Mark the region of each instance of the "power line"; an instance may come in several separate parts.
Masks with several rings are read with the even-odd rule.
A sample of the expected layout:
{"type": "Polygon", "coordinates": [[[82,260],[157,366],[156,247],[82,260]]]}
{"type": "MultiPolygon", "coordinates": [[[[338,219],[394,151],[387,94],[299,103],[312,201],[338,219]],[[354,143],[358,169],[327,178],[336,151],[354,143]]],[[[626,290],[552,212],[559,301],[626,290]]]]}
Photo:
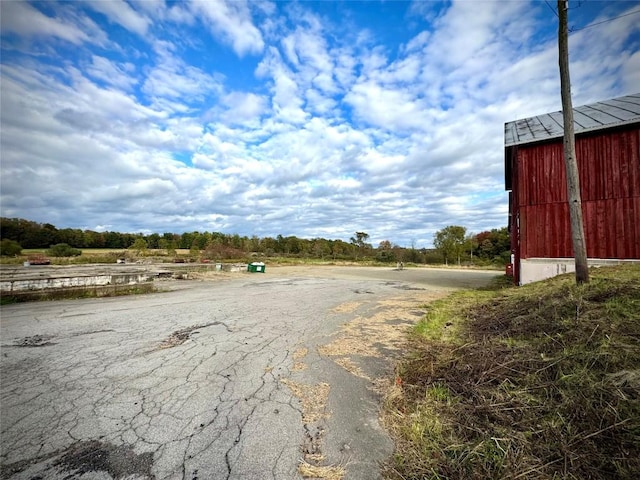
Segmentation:
{"type": "Polygon", "coordinates": [[[581,28],[569,28],[569,31],[573,33],[574,32],[586,29],[606,23],[628,16],[640,13],[640,9],[634,11],[614,17],[610,19],[605,20],[592,24],[586,26],[581,28]]]}
{"type": "Polygon", "coordinates": [[[557,18],[558,16],[558,14],[555,9],[551,6],[547,0],[545,0],[545,2],[549,8],[556,16],[557,18]]]}
{"type": "MultiPolygon", "coordinates": [[[[575,28],[569,27],[568,30],[571,33],[586,29],[606,23],[628,16],[640,13],[640,9],[624,14],[605,20],[583,27],[579,28],[575,28]]],[[[548,0],[545,0],[545,3],[554,14],[557,18],[559,16],[557,11],[551,5],[548,0]]],[[[583,5],[581,1],[576,9],[583,5]]]]}

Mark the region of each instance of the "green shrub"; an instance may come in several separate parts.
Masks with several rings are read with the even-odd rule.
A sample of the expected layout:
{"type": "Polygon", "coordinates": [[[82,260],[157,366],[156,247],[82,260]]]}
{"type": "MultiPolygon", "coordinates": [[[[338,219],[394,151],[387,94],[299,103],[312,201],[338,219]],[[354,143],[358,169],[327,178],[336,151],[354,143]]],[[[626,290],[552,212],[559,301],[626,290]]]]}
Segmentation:
{"type": "Polygon", "coordinates": [[[2,239],[0,243],[0,254],[3,256],[13,256],[20,255],[22,251],[21,245],[17,242],[13,240],[7,239],[2,239]]]}
{"type": "Polygon", "coordinates": [[[47,255],[54,257],[65,257],[80,256],[82,252],[80,249],[76,249],[65,243],[61,243],[59,244],[53,245],[46,251],[47,255]]]}

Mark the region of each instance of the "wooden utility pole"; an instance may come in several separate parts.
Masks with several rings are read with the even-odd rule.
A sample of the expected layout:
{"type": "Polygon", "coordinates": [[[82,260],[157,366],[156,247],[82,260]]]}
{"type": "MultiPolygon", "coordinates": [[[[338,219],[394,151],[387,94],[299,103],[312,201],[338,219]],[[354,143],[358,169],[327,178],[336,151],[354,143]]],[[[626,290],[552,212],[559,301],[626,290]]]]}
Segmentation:
{"type": "Polygon", "coordinates": [[[579,176],[575,148],[575,141],[568,54],[568,0],[558,0],[559,32],[558,36],[559,54],[559,62],[564,131],[564,154],[566,175],[572,239],[575,261],[576,283],[589,283],[589,276],[583,222],[579,176]]]}

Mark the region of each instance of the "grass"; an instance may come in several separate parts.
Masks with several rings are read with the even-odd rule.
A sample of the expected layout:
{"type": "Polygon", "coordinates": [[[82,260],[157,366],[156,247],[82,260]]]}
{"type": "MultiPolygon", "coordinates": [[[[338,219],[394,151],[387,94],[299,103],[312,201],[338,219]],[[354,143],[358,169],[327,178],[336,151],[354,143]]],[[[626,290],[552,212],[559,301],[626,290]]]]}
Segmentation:
{"type": "Polygon", "coordinates": [[[640,266],[619,266],[591,270],[591,283],[577,287],[572,274],[517,288],[506,288],[496,283],[490,289],[458,292],[429,306],[429,311],[412,332],[412,348],[398,368],[399,380],[387,396],[384,419],[397,440],[397,451],[386,469],[387,478],[398,479],[622,479],[640,478],[640,266]]]}

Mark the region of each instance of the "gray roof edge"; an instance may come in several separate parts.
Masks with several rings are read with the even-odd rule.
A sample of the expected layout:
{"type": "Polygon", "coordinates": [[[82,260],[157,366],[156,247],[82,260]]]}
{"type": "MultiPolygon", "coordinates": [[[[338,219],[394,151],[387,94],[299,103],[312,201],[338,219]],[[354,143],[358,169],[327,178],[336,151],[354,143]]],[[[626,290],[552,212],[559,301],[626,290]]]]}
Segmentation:
{"type": "MultiPolygon", "coordinates": [[[[595,131],[605,130],[618,127],[640,123],[640,116],[628,120],[604,125],[600,125],[588,128],[581,129],[579,130],[575,129],[574,134],[576,136],[595,131]]],[[[543,142],[559,138],[563,138],[563,134],[559,134],[557,135],[551,135],[547,137],[520,141],[516,141],[508,143],[505,142],[504,148],[520,145],[531,144],[543,142]]],[[[511,124],[516,122],[507,122],[511,124]]]]}
{"type": "MultiPolygon", "coordinates": [[[[614,117],[613,110],[626,110],[627,116],[630,112],[633,116],[622,121],[622,119],[608,123],[603,123],[599,120],[595,119],[599,124],[584,128],[574,124],[575,135],[580,135],[585,133],[619,127],[636,123],[640,123],[640,93],[635,93],[630,95],[618,97],[575,107],[573,108],[574,112],[579,112],[588,116],[584,111],[585,107],[597,108],[597,110],[602,111],[610,116],[614,117]],[[606,105],[606,102],[617,101],[627,103],[629,108],[612,105],[606,105]],[[603,105],[612,109],[612,112],[607,112],[608,108],[602,109],[603,105]]],[[[542,142],[562,137],[562,134],[551,134],[547,136],[544,135],[534,138],[536,136],[527,136],[524,138],[519,138],[516,128],[516,123],[563,112],[561,110],[539,115],[516,120],[504,123],[505,137],[505,148],[520,145],[542,142]],[[509,141],[507,131],[512,131],[511,138],[509,141]]]]}

